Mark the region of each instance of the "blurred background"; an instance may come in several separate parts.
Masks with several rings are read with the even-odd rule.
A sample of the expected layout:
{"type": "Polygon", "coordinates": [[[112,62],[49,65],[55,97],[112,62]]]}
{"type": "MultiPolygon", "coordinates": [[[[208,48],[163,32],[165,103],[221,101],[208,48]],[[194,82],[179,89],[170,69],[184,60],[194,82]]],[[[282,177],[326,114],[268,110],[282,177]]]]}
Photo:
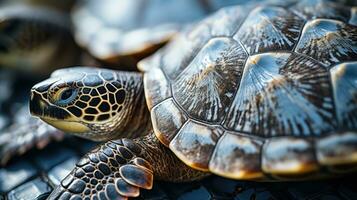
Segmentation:
{"type": "MultiPolygon", "coordinates": [[[[3,164],[0,168],[0,199],[45,199],[55,186],[68,174],[80,157],[94,147],[96,143],[69,136],[64,137],[64,141],[46,141],[44,145],[40,145],[41,149],[31,147],[31,138],[24,138],[24,132],[34,120],[29,115],[27,105],[30,88],[36,83],[48,77],[53,70],[70,66],[82,65],[103,67],[121,70],[136,71],[136,62],[152,54],[163,46],[181,30],[194,25],[199,20],[222,7],[239,4],[251,3],[256,1],[232,0],[95,0],[90,1],[60,0],[0,0],[0,153],[3,164]],[[10,146],[8,141],[17,141],[25,146],[19,151],[10,146]],[[8,158],[4,156],[3,152],[8,152],[8,158]]],[[[179,184],[156,182],[153,190],[144,192],[138,199],[357,199],[356,177],[293,183],[260,183],[229,180],[213,176],[198,182],[179,184]]],[[[341,3],[350,4],[357,4],[354,0],[342,0],[341,3]]],[[[275,0],[285,5],[292,4],[292,0],[281,1],[275,0]]]]}

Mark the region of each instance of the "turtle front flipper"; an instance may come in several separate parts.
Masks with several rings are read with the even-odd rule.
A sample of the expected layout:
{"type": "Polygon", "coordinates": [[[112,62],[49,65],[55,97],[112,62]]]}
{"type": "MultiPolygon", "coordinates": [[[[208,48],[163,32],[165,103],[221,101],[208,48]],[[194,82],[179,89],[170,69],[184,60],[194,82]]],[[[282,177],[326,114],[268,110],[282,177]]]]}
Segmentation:
{"type": "Polygon", "coordinates": [[[22,154],[35,146],[40,149],[46,146],[53,139],[57,140],[61,140],[64,136],[62,131],[58,130],[47,124],[31,116],[27,113],[22,113],[21,109],[18,114],[25,115],[21,117],[21,120],[15,121],[11,126],[4,130],[0,132],[0,165],[5,165],[13,156],[22,154]]]}
{"type": "Polygon", "coordinates": [[[72,171],[52,193],[49,197],[49,199],[69,199],[70,195],[74,200],[76,196],[83,199],[113,199],[126,199],[129,197],[137,197],[140,193],[139,189],[151,189],[153,184],[153,170],[151,164],[141,157],[142,152],[142,148],[129,139],[121,139],[119,140],[112,140],[98,147],[83,157],[72,171]]]}

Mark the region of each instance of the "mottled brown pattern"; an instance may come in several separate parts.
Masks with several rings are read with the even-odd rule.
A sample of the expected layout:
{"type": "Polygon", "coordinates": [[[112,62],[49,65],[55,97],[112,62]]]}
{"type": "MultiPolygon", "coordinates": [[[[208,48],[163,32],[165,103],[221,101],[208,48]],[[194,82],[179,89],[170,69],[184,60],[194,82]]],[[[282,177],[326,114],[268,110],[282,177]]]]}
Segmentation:
{"type": "MultiPolygon", "coordinates": [[[[171,85],[175,99],[182,109],[192,118],[211,125],[223,120],[222,126],[230,130],[233,138],[247,137],[248,142],[257,139],[267,143],[264,152],[267,173],[287,173],[294,176],[319,169],[315,159],[317,152],[312,150],[322,136],[336,134],[336,130],[355,126],[353,114],[353,69],[348,75],[341,75],[344,67],[333,67],[331,76],[327,67],[320,64],[330,62],[332,56],[342,56],[338,62],[355,59],[354,52],[355,27],[343,23],[349,20],[349,9],[331,2],[315,1],[305,1],[296,3],[278,4],[286,8],[262,5],[250,11],[251,7],[234,7],[223,10],[204,20],[193,28],[187,29],[182,36],[175,40],[153,58],[149,58],[146,62],[163,59],[159,66],[171,80],[171,85]],[[231,64],[227,61],[218,59],[215,63],[206,61],[227,54],[232,61],[232,50],[216,51],[220,48],[204,49],[212,43],[223,39],[208,39],[214,36],[229,36],[235,28],[237,32],[233,37],[251,54],[243,68],[244,73],[219,73],[231,68],[235,70],[240,69],[241,65],[232,63],[229,68],[219,71],[222,61],[231,64]],[[286,141],[287,154],[279,156],[270,154],[274,149],[266,139],[274,136],[281,136],[279,141],[286,141]],[[318,49],[313,40],[307,40],[307,30],[315,34],[325,33],[327,40],[336,39],[337,43],[320,42],[318,49]],[[337,34],[330,30],[326,31],[329,26],[316,26],[316,22],[324,22],[343,25],[345,32],[337,34]],[[307,151],[296,151],[296,144],[307,143],[307,151]],[[235,89],[226,94],[227,83],[238,83],[235,89]],[[227,94],[231,100],[230,94],[234,94],[234,101],[221,101],[221,97],[227,94]],[[224,119],[217,112],[230,108],[224,119]],[[295,143],[291,136],[307,138],[295,143]],[[345,88],[352,88],[342,95],[341,85],[345,88]],[[222,19],[227,19],[226,23],[219,23],[222,19]],[[216,74],[205,79],[211,72],[216,74]],[[345,120],[338,119],[342,113],[345,120]],[[332,51],[335,47],[340,55],[332,51]],[[216,90],[207,90],[207,88],[216,88],[216,90]],[[269,160],[267,155],[275,157],[269,160]],[[328,18],[313,20],[318,17],[328,18]],[[303,54],[293,53],[294,50],[303,54]],[[313,44],[316,48],[310,49],[313,44]],[[229,12],[231,16],[226,16],[229,12]]],[[[211,157],[211,172],[232,178],[237,178],[239,174],[246,178],[254,176],[262,178],[260,162],[252,162],[256,165],[244,165],[245,159],[249,160],[248,153],[243,152],[249,148],[243,148],[240,154],[229,153],[226,147],[215,145],[215,156],[211,157]],[[240,169],[242,173],[232,171],[240,169]],[[233,163],[239,163],[237,168],[233,163]]],[[[212,153],[202,146],[202,150],[197,150],[200,145],[195,139],[196,132],[179,137],[181,132],[170,142],[177,149],[173,149],[180,159],[192,166],[200,165],[201,160],[193,161],[193,155],[208,156],[212,153]]],[[[237,148],[243,139],[234,140],[230,140],[232,149],[237,148]]],[[[147,64],[144,71],[150,71],[150,64],[147,64]]],[[[257,150],[256,158],[260,158],[261,152],[257,150]]],[[[337,147],[343,149],[344,143],[337,147]]],[[[147,98],[158,98],[148,95],[147,98]]],[[[333,159],[340,160],[335,155],[333,159]]],[[[337,136],[336,141],[342,139],[337,136]]],[[[349,162],[345,159],[340,162],[349,162]]]]}
{"type": "Polygon", "coordinates": [[[218,123],[220,122],[228,109],[227,105],[231,103],[239,82],[247,56],[241,45],[232,39],[228,38],[216,38],[209,41],[201,50],[195,58],[185,70],[177,77],[173,83],[173,93],[176,101],[193,117],[206,121],[218,123]]]}
{"type": "Polygon", "coordinates": [[[168,81],[167,82],[166,78],[161,69],[157,68],[155,68],[151,70],[144,74],[144,84],[146,101],[149,109],[150,110],[156,105],[166,99],[172,96],[171,92],[171,88],[168,81]]]}
{"type": "Polygon", "coordinates": [[[326,0],[300,0],[298,3],[291,8],[294,12],[299,13],[297,14],[307,20],[309,20],[319,18],[325,18],[341,20],[341,21],[348,22],[350,15],[349,8],[345,7],[344,7],[342,2],[336,3],[332,1],[326,0]]]}
{"type": "Polygon", "coordinates": [[[267,140],[264,145],[262,151],[262,168],[264,172],[272,174],[299,174],[310,173],[318,170],[319,168],[314,153],[313,142],[306,139],[295,138],[291,137],[285,137],[283,138],[272,138],[267,140]]]}
{"type": "Polygon", "coordinates": [[[352,131],[348,132],[337,133],[334,135],[328,136],[317,141],[316,146],[316,154],[318,162],[322,165],[328,166],[341,165],[351,163],[355,164],[357,161],[357,133],[352,131]]]}
{"type": "Polygon", "coordinates": [[[262,178],[263,176],[261,169],[261,148],[263,140],[252,138],[246,136],[238,135],[233,132],[225,132],[223,136],[219,139],[209,163],[209,170],[214,173],[225,177],[237,179],[253,179],[262,178]]]}
{"type": "MultiPolygon", "coordinates": [[[[321,168],[328,169],[343,165],[355,166],[357,162],[357,140],[355,115],[355,75],[356,47],[355,42],[357,27],[335,19],[316,19],[312,16],[305,22],[297,4],[293,9],[271,6],[260,6],[251,11],[249,7],[232,7],[186,29],[171,43],[156,55],[144,61],[140,67],[149,77],[143,86],[141,75],[117,72],[121,80],[125,80],[123,87],[127,93],[114,96],[132,97],[132,102],[124,101],[126,116],[118,121],[120,134],[133,128],[137,130],[139,123],[145,130],[137,135],[151,134],[145,137],[139,137],[132,142],[128,140],[108,142],[88,155],[94,155],[90,161],[84,159],[62,184],[62,189],[57,189],[53,195],[65,195],[67,190],[76,193],[91,193],[92,189],[86,183],[86,174],[90,174],[100,180],[105,179],[112,180],[113,174],[119,174],[116,185],[124,185],[126,189],[118,190],[109,182],[101,182],[102,188],[97,189],[101,195],[138,195],[138,186],[149,188],[152,175],[161,180],[178,181],[196,180],[207,175],[206,171],[234,179],[244,179],[275,180],[288,175],[289,179],[302,177],[321,168]],[[153,125],[152,132],[142,91],[144,87],[153,125]],[[246,19],[245,12],[232,16],[243,9],[251,12],[246,19]],[[238,32],[232,38],[231,34],[238,27],[238,32]],[[225,19],[227,24],[220,23],[220,18],[225,19]],[[77,190],[73,190],[72,184],[76,185],[77,190]],[[173,98],[168,88],[172,88],[173,98]],[[339,64],[329,67],[323,65],[339,64]],[[155,79],[154,73],[160,74],[155,79]],[[117,164],[117,168],[110,168],[117,164]]],[[[112,78],[108,72],[102,80],[93,76],[82,91],[83,99],[94,97],[111,99],[110,95],[100,95],[102,89],[88,89],[94,84],[112,78]]],[[[47,99],[46,87],[56,80],[50,79],[37,86],[42,91],[32,97],[36,101],[42,98],[47,99]]],[[[317,8],[306,3],[304,10],[306,15],[317,8]]],[[[50,113],[60,121],[66,113],[50,113]]],[[[335,3],[323,4],[333,10],[335,3]]],[[[113,83],[113,88],[108,85],[106,91],[118,87],[113,83]]],[[[313,173],[313,177],[317,177],[325,172],[313,173]]],[[[103,133],[108,140],[108,128],[103,133]]],[[[340,168],[342,172],[349,170],[340,168]]]]}
{"type": "Polygon", "coordinates": [[[170,79],[174,79],[180,74],[182,70],[186,68],[187,66],[197,53],[202,47],[210,38],[210,30],[207,24],[199,24],[196,26],[190,26],[177,35],[175,39],[165,47],[161,50],[163,51],[162,58],[162,68],[164,72],[170,79]]]}
{"type": "Polygon", "coordinates": [[[351,62],[349,63],[345,63],[337,65],[331,69],[331,77],[334,94],[335,103],[336,107],[336,112],[340,128],[357,129],[357,62],[351,62]]]}
{"type": "Polygon", "coordinates": [[[161,180],[175,182],[185,182],[197,180],[201,179],[210,175],[210,173],[200,171],[192,168],[183,163],[170,149],[163,145],[152,132],[143,138],[139,138],[135,140],[143,149],[143,158],[150,162],[154,170],[154,176],[156,180],[161,180]]]}
{"type": "Polygon", "coordinates": [[[356,59],[357,55],[357,27],[352,26],[339,21],[327,19],[318,19],[307,22],[303,30],[301,37],[296,47],[295,51],[304,54],[313,58],[319,61],[329,67],[335,64],[348,61],[352,61],[356,59]]]}
{"type": "Polygon", "coordinates": [[[334,116],[334,111],[333,98],[331,92],[331,86],[328,71],[322,66],[313,60],[307,58],[296,54],[286,53],[268,53],[249,57],[245,67],[240,87],[233,103],[224,122],[224,126],[231,130],[247,132],[251,134],[266,137],[270,136],[287,135],[311,136],[323,134],[332,130],[336,127],[336,120],[334,116]]]}
{"type": "Polygon", "coordinates": [[[208,164],[219,137],[223,134],[223,130],[218,126],[209,126],[205,124],[198,123],[190,120],[191,121],[186,122],[175,137],[170,143],[169,148],[183,161],[189,166],[203,171],[208,171],[208,164]]]}
{"type": "Polygon", "coordinates": [[[236,30],[240,25],[247,15],[249,10],[251,10],[253,6],[243,6],[241,7],[234,7],[222,10],[216,13],[212,14],[209,18],[205,19],[201,22],[190,26],[181,31],[181,33],[161,51],[162,55],[162,68],[165,74],[171,79],[175,79],[179,75],[182,70],[186,68],[195,57],[202,47],[213,37],[228,36],[232,36],[236,30]]]}
{"type": "Polygon", "coordinates": [[[181,127],[187,120],[188,119],[185,113],[182,112],[177,106],[172,98],[171,98],[162,102],[155,107],[151,110],[151,117],[153,129],[155,133],[158,138],[164,145],[168,146],[171,141],[175,136],[181,127]]]}
{"type": "Polygon", "coordinates": [[[253,5],[247,5],[249,6],[233,7],[229,7],[220,10],[206,18],[200,23],[205,24],[207,24],[210,28],[210,33],[212,37],[231,37],[235,33],[249,13],[249,12],[253,7],[253,5]]]}
{"type": "Polygon", "coordinates": [[[292,50],[298,39],[301,28],[303,25],[304,21],[294,14],[288,10],[278,7],[257,7],[252,11],[234,36],[234,39],[241,42],[246,49],[250,55],[253,54],[267,52],[271,51],[288,50],[292,50]]]}

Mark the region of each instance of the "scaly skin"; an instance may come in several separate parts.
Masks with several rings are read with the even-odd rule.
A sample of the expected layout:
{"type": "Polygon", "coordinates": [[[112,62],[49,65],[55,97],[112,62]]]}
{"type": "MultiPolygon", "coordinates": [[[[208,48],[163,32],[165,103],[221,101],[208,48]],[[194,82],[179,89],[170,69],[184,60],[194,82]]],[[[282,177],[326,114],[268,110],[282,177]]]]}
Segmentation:
{"type": "Polygon", "coordinates": [[[152,131],[151,133],[146,136],[142,138],[135,139],[134,142],[138,144],[144,150],[142,156],[144,158],[152,164],[154,171],[154,176],[159,180],[169,181],[174,182],[184,182],[198,180],[209,175],[210,174],[190,168],[177,158],[177,156],[173,154],[171,150],[170,150],[161,143],[154,134],[152,131]]]}
{"type": "Polygon", "coordinates": [[[51,78],[33,87],[31,95],[30,107],[31,113],[58,128],[68,132],[73,132],[79,136],[99,141],[108,141],[83,157],[75,168],[50,195],[49,199],[64,199],[69,195],[74,195],[82,198],[96,195],[100,199],[112,199],[116,198],[123,199],[139,195],[139,188],[151,189],[153,182],[153,178],[167,181],[182,182],[200,179],[210,174],[195,170],[187,166],[182,162],[166,147],[158,140],[152,130],[149,112],[146,106],[143,88],[142,75],[138,73],[115,72],[115,71],[84,68],[71,68],[54,72],[51,78]],[[88,107],[100,110],[93,119],[85,117],[91,115],[96,112],[88,111],[88,107]],[[99,116],[113,111],[118,113],[110,115],[106,120],[101,120],[99,116]],[[90,92],[91,99],[86,99],[87,106],[80,98],[90,92]],[[95,105],[92,101],[96,96],[100,96],[100,102],[95,105]],[[73,110],[72,106],[83,107],[81,112],[73,110]],[[115,101],[111,99],[109,90],[115,95],[115,101]],[[111,104],[103,108],[102,102],[107,102],[111,104]],[[120,138],[136,138],[132,140],[128,139],[111,140],[120,138]],[[95,90],[101,94],[92,93],[95,90]],[[85,91],[86,87],[92,91],[85,91]]]}
{"type": "Polygon", "coordinates": [[[76,196],[84,198],[98,195],[98,199],[105,199],[104,196],[110,199],[124,199],[127,197],[137,197],[139,194],[139,189],[152,189],[153,178],[160,180],[175,182],[186,182],[200,179],[210,174],[194,170],[183,163],[168,149],[158,141],[153,133],[146,136],[138,138],[134,140],[126,139],[113,140],[105,143],[83,157],[72,171],[53,192],[48,199],[65,199],[69,195],[76,196]]]}

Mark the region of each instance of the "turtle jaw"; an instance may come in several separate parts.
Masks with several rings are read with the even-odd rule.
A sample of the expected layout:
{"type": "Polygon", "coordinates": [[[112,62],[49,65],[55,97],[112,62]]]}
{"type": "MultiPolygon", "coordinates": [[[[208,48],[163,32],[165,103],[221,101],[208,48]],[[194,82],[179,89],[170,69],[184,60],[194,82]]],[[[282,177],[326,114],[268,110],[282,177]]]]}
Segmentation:
{"type": "Polygon", "coordinates": [[[91,131],[86,125],[79,122],[74,116],[64,109],[55,105],[49,103],[43,99],[41,94],[33,90],[31,92],[30,105],[29,103],[30,111],[31,115],[38,117],[45,122],[65,132],[78,133],[87,133],[91,131]]]}
{"type": "Polygon", "coordinates": [[[86,126],[78,122],[74,122],[62,120],[48,118],[44,117],[40,117],[40,119],[51,125],[56,128],[61,130],[65,132],[80,133],[86,133],[90,132],[90,129],[86,126]]]}

